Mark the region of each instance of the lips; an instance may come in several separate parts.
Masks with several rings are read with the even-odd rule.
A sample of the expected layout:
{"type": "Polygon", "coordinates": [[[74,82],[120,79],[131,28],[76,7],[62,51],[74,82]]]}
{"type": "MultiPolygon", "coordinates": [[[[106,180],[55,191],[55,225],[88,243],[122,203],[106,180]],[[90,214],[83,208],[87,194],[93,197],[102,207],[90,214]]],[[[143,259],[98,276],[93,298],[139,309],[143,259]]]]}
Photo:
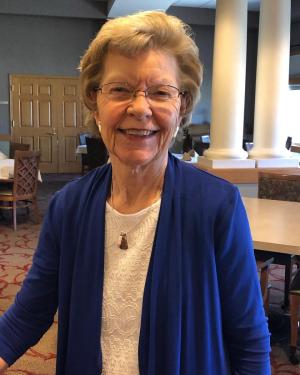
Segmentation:
{"type": "Polygon", "coordinates": [[[151,136],[158,132],[156,130],[152,131],[153,130],[139,129],[117,129],[120,131],[124,134],[128,135],[141,136],[139,137],[151,136]]]}

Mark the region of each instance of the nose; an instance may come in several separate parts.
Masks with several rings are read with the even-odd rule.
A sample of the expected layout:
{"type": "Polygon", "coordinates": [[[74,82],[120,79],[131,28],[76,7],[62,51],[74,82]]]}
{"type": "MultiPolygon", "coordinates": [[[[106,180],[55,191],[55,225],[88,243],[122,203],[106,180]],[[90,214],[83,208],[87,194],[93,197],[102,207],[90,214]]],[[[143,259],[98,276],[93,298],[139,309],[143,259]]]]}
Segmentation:
{"type": "Polygon", "coordinates": [[[137,90],[134,94],[134,95],[127,109],[127,113],[138,118],[138,119],[142,119],[148,117],[152,115],[152,112],[151,107],[147,99],[146,92],[142,90],[137,90]]]}
{"type": "Polygon", "coordinates": [[[142,97],[143,95],[146,99],[147,97],[147,90],[136,90],[133,94],[133,101],[135,97],[136,98],[139,94],[140,92],[140,96],[142,93],[142,97]]]}

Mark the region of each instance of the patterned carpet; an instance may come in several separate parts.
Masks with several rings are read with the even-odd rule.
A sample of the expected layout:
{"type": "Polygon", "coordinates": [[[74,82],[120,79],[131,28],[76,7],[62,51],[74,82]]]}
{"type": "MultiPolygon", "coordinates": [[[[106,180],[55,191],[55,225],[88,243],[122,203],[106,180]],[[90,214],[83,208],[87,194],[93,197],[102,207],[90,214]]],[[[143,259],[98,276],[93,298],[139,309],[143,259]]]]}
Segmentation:
{"type": "MultiPolygon", "coordinates": [[[[4,312],[12,302],[31,264],[32,258],[37,242],[40,226],[30,222],[25,223],[26,215],[18,226],[18,230],[15,233],[12,229],[10,220],[4,219],[0,222],[0,314],[4,312]]],[[[271,288],[270,293],[271,311],[269,321],[269,326],[271,331],[272,351],[271,355],[272,371],[272,375],[293,375],[300,374],[300,365],[294,366],[289,364],[286,353],[287,353],[289,340],[289,316],[282,311],[281,306],[281,302],[283,299],[283,270],[282,266],[273,265],[271,272],[271,288]]],[[[56,319],[53,325],[36,346],[32,348],[10,368],[6,372],[6,374],[25,375],[51,375],[55,374],[55,360],[56,346],[57,324],[56,319]]],[[[42,214],[45,212],[49,199],[53,192],[61,187],[67,181],[52,181],[45,184],[39,196],[39,204],[42,214]]],[[[300,359],[300,351],[298,355],[300,359]]]]}
{"type": "MultiPolygon", "coordinates": [[[[19,289],[26,273],[30,267],[32,258],[37,242],[40,226],[38,225],[31,225],[21,224],[16,232],[6,226],[0,225],[0,313],[4,312],[13,301],[16,293],[19,289]]],[[[55,362],[57,325],[56,321],[36,346],[31,349],[13,365],[10,369],[6,371],[6,374],[27,375],[51,375],[55,374],[55,362]]]]}
{"type": "MultiPolygon", "coordinates": [[[[30,215],[25,211],[20,210],[18,217],[18,228],[15,233],[12,229],[12,224],[11,215],[7,210],[3,214],[0,223],[0,314],[5,311],[12,302],[31,264],[33,254],[36,247],[40,229],[40,225],[36,225],[32,223],[30,215]]],[[[55,375],[56,352],[57,320],[55,319],[54,323],[36,346],[32,348],[12,366],[4,374],[25,375],[55,375]]],[[[43,183],[39,184],[37,197],[39,210],[42,218],[44,216],[50,199],[54,192],[58,190],[64,186],[66,182],[78,177],[77,175],[63,175],[43,175],[43,183]]]]}

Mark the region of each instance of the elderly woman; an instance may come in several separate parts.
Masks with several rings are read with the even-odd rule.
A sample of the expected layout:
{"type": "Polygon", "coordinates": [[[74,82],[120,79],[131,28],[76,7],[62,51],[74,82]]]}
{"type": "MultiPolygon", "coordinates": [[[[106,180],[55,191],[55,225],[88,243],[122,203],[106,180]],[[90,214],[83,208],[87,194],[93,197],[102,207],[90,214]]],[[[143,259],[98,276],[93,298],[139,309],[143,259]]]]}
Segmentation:
{"type": "Polygon", "coordinates": [[[184,375],[269,374],[269,336],[258,283],[250,233],[245,211],[238,192],[231,184],[176,159],[168,153],[168,148],[179,128],[188,124],[192,110],[199,96],[202,73],[197,47],[191,38],[189,28],[178,19],[160,12],[144,12],[109,21],[103,26],[81,61],[81,79],[84,101],[94,117],[110,155],[110,163],[69,184],[52,199],[40,236],[32,267],[14,304],[0,320],[0,355],[3,359],[3,368],[14,361],[39,340],[52,323],[57,307],[59,312],[58,324],[57,375],[136,375],[184,375]]]}

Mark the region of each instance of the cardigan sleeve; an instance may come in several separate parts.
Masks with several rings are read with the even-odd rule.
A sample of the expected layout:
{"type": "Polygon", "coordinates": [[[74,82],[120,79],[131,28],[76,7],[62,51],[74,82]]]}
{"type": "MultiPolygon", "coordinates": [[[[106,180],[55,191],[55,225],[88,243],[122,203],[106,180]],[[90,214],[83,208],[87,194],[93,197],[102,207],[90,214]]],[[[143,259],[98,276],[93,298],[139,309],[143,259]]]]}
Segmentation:
{"type": "Polygon", "coordinates": [[[221,302],[222,306],[224,335],[229,352],[232,373],[240,375],[271,375],[269,354],[270,350],[270,338],[262,301],[249,225],[244,206],[241,200],[239,192],[236,188],[234,195],[229,202],[224,202],[215,226],[216,255],[221,302]]]}
{"type": "Polygon", "coordinates": [[[10,365],[16,361],[26,350],[37,343],[42,336],[52,324],[57,307],[57,290],[58,268],[59,259],[58,244],[55,237],[55,226],[59,225],[59,215],[55,215],[55,220],[54,222],[55,201],[52,201],[42,228],[37,249],[33,258],[33,263],[29,272],[26,277],[20,290],[17,294],[14,303],[4,314],[0,319],[0,356],[10,365]]]}

